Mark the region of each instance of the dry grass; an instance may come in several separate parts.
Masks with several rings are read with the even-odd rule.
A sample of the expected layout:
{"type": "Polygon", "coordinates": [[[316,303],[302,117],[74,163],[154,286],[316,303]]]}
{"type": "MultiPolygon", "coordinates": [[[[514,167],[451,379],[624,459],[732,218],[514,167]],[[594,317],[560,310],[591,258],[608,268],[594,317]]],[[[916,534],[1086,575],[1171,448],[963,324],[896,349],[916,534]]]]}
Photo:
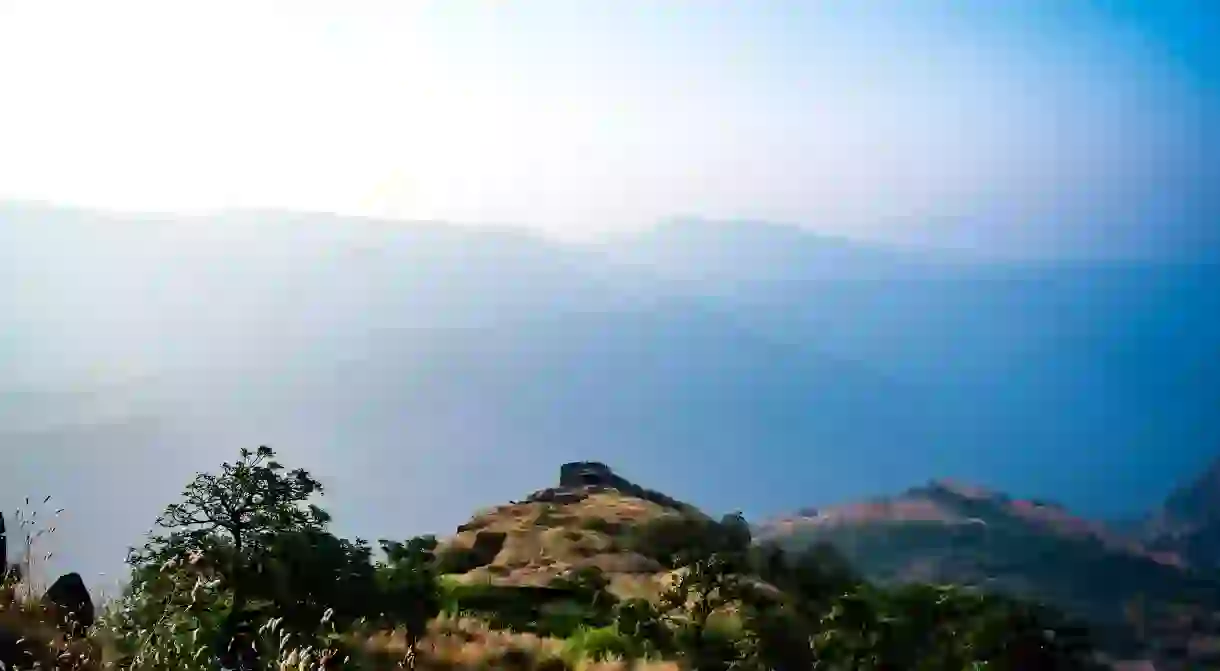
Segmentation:
{"type": "Polygon", "coordinates": [[[490,563],[461,575],[459,581],[514,585],[543,586],[571,570],[591,566],[601,569],[610,581],[610,591],[623,598],[655,597],[665,580],[665,572],[659,564],[622,548],[625,535],[633,526],[674,512],[659,504],[612,491],[595,493],[575,503],[530,502],[510,504],[482,510],[456,534],[441,544],[443,548],[472,548],[480,532],[501,532],[506,535],[503,546],[490,563]]]}
{"type": "MultiPolygon", "coordinates": [[[[57,625],[55,616],[43,604],[41,598],[46,588],[45,565],[54,554],[45,551],[56,530],[55,521],[63,511],[57,510],[39,519],[38,511],[27,498],[24,507],[8,518],[7,543],[9,552],[19,551],[18,560],[11,563],[20,570],[20,581],[4,580],[4,572],[0,570],[0,653],[19,653],[25,661],[18,661],[8,669],[54,669],[86,671],[100,668],[101,650],[90,640],[68,639],[57,625]]],[[[45,509],[51,501],[49,496],[41,501],[45,509]]]]}
{"type": "Polygon", "coordinates": [[[30,589],[28,585],[8,584],[0,587],[0,652],[5,646],[3,642],[5,638],[22,651],[25,662],[17,661],[9,669],[31,669],[35,668],[86,671],[100,668],[100,649],[90,641],[81,639],[69,640],[57,627],[54,618],[38,600],[29,598],[30,589]]]}
{"type": "MultiPolygon", "coordinates": [[[[565,642],[561,639],[491,629],[481,620],[467,617],[453,618],[442,616],[431,623],[428,634],[421,643],[417,668],[426,671],[485,671],[493,669],[536,671],[678,671],[682,668],[674,662],[651,661],[564,659],[565,642]]],[[[367,639],[363,644],[377,671],[396,669],[407,652],[406,638],[399,632],[383,632],[367,639]]]]}

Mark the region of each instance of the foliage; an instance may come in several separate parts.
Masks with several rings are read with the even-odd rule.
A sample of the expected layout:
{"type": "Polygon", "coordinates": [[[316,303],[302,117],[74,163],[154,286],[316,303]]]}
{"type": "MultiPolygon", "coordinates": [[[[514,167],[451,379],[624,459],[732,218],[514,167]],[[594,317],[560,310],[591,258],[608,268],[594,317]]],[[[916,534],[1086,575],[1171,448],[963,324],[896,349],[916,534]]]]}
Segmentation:
{"type": "Polygon", "coordinates": [[[973,665],[986,662],[989,669],[1008,670],[1030,669],[1095,669],[1087,634],[1045,608],[978,591],[949,586],[914,585],[888,590],[865,586],[836,600],[821,620],[814,645],[819,664],[832,669],[917,669],[969,668],[973,665]]]}
{"type": "Polygon", "coordinates": [[[347,542],[324,531],[330,515],[308,501],[323,488],[305,469],[285,470],[268,446],[252,451],[242,448],[238,462],[222,464],[219,474],[200,473],[185,487],[181,501],[168,506],[156,522],[165,533],[153,535],[144,546],[128,555],[133,574],[121,615],[111,621],[116,630],[128,635],[128,657],[143,664],[208,664],[214,654],[230,665],[255,665],[257,630],[274,619],[283,632],[311,639],[324,635],[338,606],[343,619],[354,618],[372,591],[372,572],[368,564],[369,548],[361,541],[347,542]]]}
{"type": "Polygon", "coordinates": [[[671,513],[643,522],[631,531],[626,542],[626,548],[659,561],[670,569],[684,566],[717,553],[734,553],[745,550],[750,544],[750,527],[739,513],[728,515],[718,522],[696,515],[671,513]]]}
{"type": "Polygon", "coordinates": [[[737,649],[711,628],[712,616],[738,603],[749,588],[738,571],[742,568],[734,555],[715,553],[689,563],[678,571],[669,589],[660,598],[660,609],[662,616],[673,629],[674,640],[681,652],[699,669],[718,668],[738,658],[737,649]]]}
{"type": "Polygon", "coordinates": [[[413,538],[406,543],[382,540],[381,545],[387,558],[385,564],[377,568],[380,613],[392,623],[401,625],[405,630],[407,648],[406,663],[407,668],[414,668],[419,643],[426,631],[428,622],[441,612],[441,590],[435,565],[435,550],[437,543],[433,536],[413,538]]]}
{"type": "Polygon", "coordinates": [[[348,541],[321,530],[280,532],[270,538],[265,556],[257,564],[257,584],[249,591],[253,597],[270,602],[275,615],[284,619],[284,626],[290,631],[310,631],[325,613],[331,610],[331,620],[338,626],[346,626],[356,619],[372,614],[378,594],[370,548],[363,540],[348,541]]]}
{"type": "Polygon", "coordinates": [[[814,544],[795,553],[787,552],[776,544],[766,543],[751,548],[748,559],[750,571],[765,581],[792,595],[805,615],[814,616],[825,609],[832,600],[859,587],[863,581],[843,556],[831,545],[824,543],[814,544]]]}
{"type": "Polygon", "coordinates": [[[158,522],[165,531],[131,554],[132,579],[124,595],[104,613],[96,635],[105,641],[117,668],[146,671],[211,670],[226,653],[221,644],[240,634],[248,641],[246,668],[352,668],[360,661],[350,644],[373,628],[398,631],[395,664],[410,668],[436,658],[443,646],[462,645],[458,631],[437,639],[436,623],[466,620],[460,614],[476,613],[490,629],[559,646],[532,657],[521,649],[501,649],[496,665],[544,664],[581,668],[607,660],[670,659],[700,671],[976,669],[1003,671],[1034,668],[1071,671],[1093,669],[1089,633],[1056,613],[1032,604],[962,588],[925,585],[882,587],[866,583],[833,547],[819,544],[791,554],[772,544],[753,544],[748,523],[737,513],[715,521],[695,515],[668,515],[629,531],[629,543],[675,568],[668,587],[654,600],[615,598],[606,575],[592,567],[570,571],[546,587],[462,583],[442,574],[458,561],[431,536],[379,543],[384,559],[375,563],[368,543],[336,537],[325,528],[330,516],[308,501],[322,489],[305,470],[286,472],[265,447],[212,474],[199,474],[158,522]]]}
{"type": "Polygon", "coordinates": [[[641,651],[632,638],[623,634],[614,625],[599,627],[582,627],[569,637],[565,644],[564,657],[573,663],[584,659],[600,661],[610,658],[635,658],[641,655],[641,651]]]}
{"type": "Polygon", "coordinates": [[[587,607],[593,612],[608,614],[613,607],[616,599],[608,590],[610,583],[601,569],[594,566],[587,566],[573,571],[552,581],[550,587],[568,591],[577,602],[587,607]]]}
{"type": "Polygon", "coordinates": [[[268,551],[269,542],[277,533],[321,530],[329,521],[329,515],[316,506],[307,504],[310,498],[323,492],[321,484],[302,468],[285,473],[271,448],[263,446],[254,451],[243,448],[236,463],[223,463],[220,474],[199,473],[185,489],[182,502],[170,504],[157,520],[157,526],[168,531],[165,535],[153,535],[141,551],[133,551],[129,561],[137,567],[165,561],[185,554],[217,539],[231,547],[233,552],[226,556],[225,571],[233,582],[239,582],[234,575],[249,571],[260,556],[268,551]]]}
{"type": "Polygon", "coordinates": [[[195,572],[189,561],[171,560],[159,567],[136,571],[124,595],[103,614],[100,628],[119,668],[147,671],[201,670],[214,668],[214,640],[232,609],[232,592],[222,588],[220,579],[208,580],[206,576],[195,572]]]}
{"type": "Polygon", "coordinates": [[[672,646],[670,631],[663,622],[662,614],[654,604],[646,599],[637,598],[620,602],[615,606],[614,619],[616,629],[632,639],[639,650],[646,654],[659,653],[670,650],[672,646]]]}

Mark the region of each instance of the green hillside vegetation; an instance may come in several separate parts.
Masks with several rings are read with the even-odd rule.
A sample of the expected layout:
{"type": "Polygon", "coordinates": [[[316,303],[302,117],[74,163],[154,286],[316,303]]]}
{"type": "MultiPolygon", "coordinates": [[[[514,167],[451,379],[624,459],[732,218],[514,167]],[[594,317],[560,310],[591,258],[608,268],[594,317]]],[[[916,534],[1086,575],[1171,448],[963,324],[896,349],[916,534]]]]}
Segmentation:
{"type": "Polygon", "coordinates": [[[832,546],[871,582],[891,587],[930,581],[975,587],[1048,604],[1090,623],[1094,643],[1120,658],[1154,657],[1161,669],[1217,668],[1220,664],[1220,586],[1215,572],[1170,560],[1177,555],[1153,553],[1134,539],[1108,534],[1104,526],[1090,526],[1056,508],[1044,518],[1021,515],[1044,504],[1017,504],[1002,496],[956,495],[944,489],[916,489],[902,496],[855,507],[856,518],[834,508],[758,527],[757,536],[793,552],[817,543],[832,546]],[[938,508],[918,506],[933,495],[938,508]],[[917,519],[898,514],[903,511],[925,513],[917,519]],[[1064,523],[1058,527],[1042,523],[1046,519],[1064,523]]]}
{"type": "MultiPolygon", "coordinates": [[[[197,476],[157,521],[157,531],[129,555],[130,583],[70,655],[42,656],[42,668],[183,671],[210,669],[483,669],[820,670],[1098,669],[1088,630],[1042,606],[952,585],[914,584],[888,587],[865,582],[838,551],[823,543],[795,552],[752,540],[750,527],[739,514],[715,520],[688,508],[670,508],[598,487],[552,501],[529,501],[482,512],[450,540],[425,537],[377,542],[339,538],[329,531],[330,516],[316,504],[323,488],[308,471],[286,469],[266,447],[242,451],[238,460],[197,476]]],[[[43,621],[10,599],[0,632],[19,633],[43,621]]],[[[21,668],[20,659],[0,659],[9,668],[21,668]]]]}

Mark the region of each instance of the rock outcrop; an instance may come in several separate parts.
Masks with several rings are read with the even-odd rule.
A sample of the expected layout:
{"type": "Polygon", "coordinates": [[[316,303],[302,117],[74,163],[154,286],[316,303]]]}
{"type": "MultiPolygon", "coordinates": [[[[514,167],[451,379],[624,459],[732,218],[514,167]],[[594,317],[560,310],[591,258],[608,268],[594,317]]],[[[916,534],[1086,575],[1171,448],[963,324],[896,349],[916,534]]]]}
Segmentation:
{"type": "Polygon", "coordinates": [[[590,485],[599,485],[618,488],[633,486],[629,482],[617,475],[605,464],[598,462],[573,462],[564,464],[560,468],[559,487],[574,488],[590,485]]]}
{"type": "Polygon", "coordinates": [[[674,498],[634,484],[600,462],[572,462],[561,466],[557,485],[537,491],[523,500],[484,509],[458,527],[456,535],[442,541],[436,553],[443,572],[462,582],[520,588],[549,588],[555,581],[589,569],[598,569],[609,582],[609,591],[623,598],[660,595],[671,577],[664,564],[640,551],[637,530],[662,518],[708,518],[704,513],[674,498]]]}
{"type": "Polygon", "coordinates": [[[63,630],[75,636],[79,636],[87,629],[93,625],[95,617],[94,606],[89,593],[79,573],[69,573],[62,576],[53,583],[43,597],[43,603],[63,630]]]}
{"type": "Polygon", "coordinates": [[[618,475],[606,463],[586,461],[565,463],[561,466],[558,486],[537,491],[527,497],[526,502],[541,502],[565,504],[578,502],[591,495],[615,489],[622,494],[645,500],[669,508],[685,512],[695,511],[694,507],[659,492],[642,487],[618,475]]]}
{"type": "Polygon", "coordinates": [[[10,564],[7,552],[7,540],[5,521],[2,513],[0,513],[0,583],[11,583],[19,581],[22,578],[19,564],[10,564]]]}

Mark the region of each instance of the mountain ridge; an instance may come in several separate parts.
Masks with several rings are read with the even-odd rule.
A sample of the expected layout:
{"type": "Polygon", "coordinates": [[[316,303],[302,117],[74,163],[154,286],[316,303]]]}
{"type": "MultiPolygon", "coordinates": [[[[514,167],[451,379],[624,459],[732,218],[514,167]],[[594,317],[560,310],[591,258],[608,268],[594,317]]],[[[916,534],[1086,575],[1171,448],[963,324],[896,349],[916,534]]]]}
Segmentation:
{"type": "Polygon", "coordinates": [[[1057,503],[1013,497],[1002,492],[959,482],[934,481],[896,494],[818,508],[807,508],[761,521],[753,527],[758,539],[792,549],[824,542],[836,547],[869,578],[887,584],[929,580],[974,585],[1003,593],[1043,601],[1095,623],[1120,650],[1153,650],[1173,669],[1190,655],[1203,655],[1220,642],[1220,630],[1207,624],[1220,613],[1220,573],[1215,552],[1220,545],[1220,477],[1215,461],[1203,473],[1172,492],[1158,511],[1150,514],[1145,525],[1117,528],[1102,521],[1077,516],[1057,503]],[[1166,518],[1180,525],[1166,532],[1166,518]]]}

